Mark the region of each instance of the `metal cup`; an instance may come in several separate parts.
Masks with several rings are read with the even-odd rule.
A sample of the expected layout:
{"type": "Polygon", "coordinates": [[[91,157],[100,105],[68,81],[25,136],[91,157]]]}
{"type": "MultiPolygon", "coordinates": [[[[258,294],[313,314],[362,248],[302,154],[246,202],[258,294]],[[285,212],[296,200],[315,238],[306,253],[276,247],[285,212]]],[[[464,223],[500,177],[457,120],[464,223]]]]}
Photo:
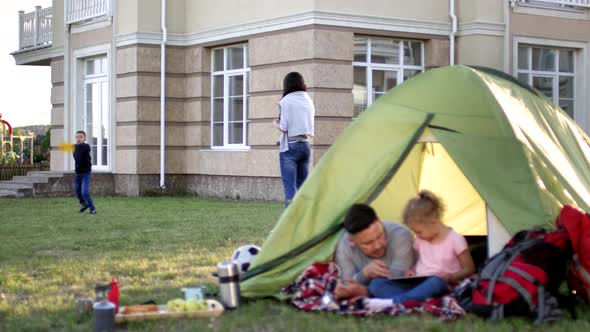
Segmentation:
{"type": "Polygon", "coordinates": [[[194,287],[185,287],[181,289],[184,294],[184,296],[185,300],[194,299],[198,301],[204,300],[204,296],[203,287],[199,287],[198,286],[194,287]]]}

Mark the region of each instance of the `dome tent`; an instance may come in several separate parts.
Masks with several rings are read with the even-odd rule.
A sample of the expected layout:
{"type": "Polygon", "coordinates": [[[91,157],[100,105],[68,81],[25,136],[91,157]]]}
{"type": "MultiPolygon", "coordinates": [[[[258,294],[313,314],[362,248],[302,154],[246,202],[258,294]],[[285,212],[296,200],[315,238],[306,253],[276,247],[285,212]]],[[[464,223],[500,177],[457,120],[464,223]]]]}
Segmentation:
{"type": "Polygon", "coordinates": [[[487,235],[489,252],[497,252],[511,235],[522,229],[552,224],[563,204],[573,204],[586,211],[590,210],[590,140],[568,115],[537,91],[498,71],[482,68],[459,66],[450,66],[425,72],[393,89],[380,98],[343,132],[315,168],[269,235],[251,269],[242,277],[241,290],[245,297],[280,296],[280,288],[292,282],[310,263],[329,260],[343,231],[342,222],[347,210],[352,204],[362,202],[372,205],[382,220],[400,221],[403,205],[422,188],[427,188],[441,196],[448,206],[444,222],[465,235],[487,235]]]}

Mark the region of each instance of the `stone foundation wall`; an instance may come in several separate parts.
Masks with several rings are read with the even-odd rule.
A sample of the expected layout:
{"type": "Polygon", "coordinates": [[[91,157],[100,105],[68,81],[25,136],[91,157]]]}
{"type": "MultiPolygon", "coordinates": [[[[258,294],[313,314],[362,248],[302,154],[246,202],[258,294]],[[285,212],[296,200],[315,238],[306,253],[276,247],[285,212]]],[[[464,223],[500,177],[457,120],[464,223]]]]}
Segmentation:
{"type": "Polygon", "coordinates": [[[162,192],[159,188],[159,175],[126,175],[114,174],[114,190],[116,194],[131,196],[146,195],[157,193],[161,193],[173,195],[193,194],[203,198],[242,200],[271,201],[279,201],[283,200],[283,190],[282,183],[280,178],[267,177],[251,177],[229,176],[203,175],[166,175],[166,190],[162,192]]]}
{"type": "MultiPolygon", "coordinates": [[[[111,196],[115,195],[128,196],[140,196],[153,194],[176,195],[196,195],[203,198],[238,200],[271,201],[283,201],[283,190],[281,178],[264,177],[217,176],[207,175],[184,175],[172,174],[166,175],[166,190],[162,191],[159,187],[159,175],[152,174],[148,175],[135,175],[104,173],[93,173],[91,182],[90,191],[92,196],[111,196]]],[[[74,196],[74,173],[66,173],[62,178],[54,177],[50,178],[48,183],[35,183],[33,193],[34,197],[63,197],[74,196]]]]}
{"type": "MultiPolygon", "coordinates": [[[[35,197],[55,197],[74,196],[74,173],[67,173],[62,177],[51,177],[47,183],[35,183],[33,192],[35,197]]],[[[102,196],[110,196],[115,195],[114,174],[110,173],[93,173],[92,176],[90,189],[91,195],[102,196]]]]}

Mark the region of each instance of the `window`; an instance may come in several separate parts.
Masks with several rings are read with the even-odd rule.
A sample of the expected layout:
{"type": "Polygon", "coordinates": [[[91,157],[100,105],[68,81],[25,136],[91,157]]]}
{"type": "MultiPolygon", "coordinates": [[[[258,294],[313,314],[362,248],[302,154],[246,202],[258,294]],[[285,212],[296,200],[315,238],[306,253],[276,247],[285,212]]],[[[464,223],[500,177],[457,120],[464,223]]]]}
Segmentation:
{"type": "Polygon", "coordinates": [[[354,43],[354,75],[353,79],[354,117],[356,117],[373,102],[392,88],[415,75],[424,71],[423,42],[419,41],[402,40],[380,37],[374,37],[356,36],[354,43]]]}
{"type": "Polygon", "coordinates": [[[236,45],[212,50],[211,117],[211,148],[242,148],[247,146],[248,90],[248,53],[246,45],[236,45]]]}
{"type": "Polygon", "coordinates": [[[81,86],[82,90],[80,97],[80,107],[77,107],[76,118],[76,126],[75,130],[84,130],[87,135],[87,142],[91,148],[91,154],[93,169],[107,170],[109,166],[110,120],[110,98],[109,81],[108,77],[109,69],[108,59],[106,55],[102,55],[89,58],[80,59],[80,69],[82,76],[81,86]]]}
{"type": "Polygon", "coordinates": [[[574,116],[574,103],[575,65],[574,67],[575,50],[571,49],[553,48],[534,46],[519,45],[518,48],[517,70],[518,78],[539,90],[552,100],[573,118],[574,116]]]}
{"type": "Polygon", "coordinates": [[[569,4],[561,3],[557,1],[553,0],[554,1],[548,0],[550,1],[544,0],[518,0],[518,2],[535,6],[550,8],[556,8],[561,9],[559,8],[575,9],[576,7],[576,3],[569,4]]]}

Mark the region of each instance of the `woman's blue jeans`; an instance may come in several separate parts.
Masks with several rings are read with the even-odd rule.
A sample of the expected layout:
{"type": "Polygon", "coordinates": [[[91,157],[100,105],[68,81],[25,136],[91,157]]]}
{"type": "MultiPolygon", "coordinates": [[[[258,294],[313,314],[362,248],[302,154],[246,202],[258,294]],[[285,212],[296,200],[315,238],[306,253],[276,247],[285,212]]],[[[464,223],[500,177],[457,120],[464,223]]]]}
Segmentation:
{"type": "Polygon", "coordinates": [[[310,158],[310,147],[308,141],[302,141],[300,142],[288,143],[290,150],[280,153],[280,167],[282,180],[284,188],[285,200],[285,206],[287,206],[293,198],[296,192],[301,186],[307,177],[310,158]]]}

